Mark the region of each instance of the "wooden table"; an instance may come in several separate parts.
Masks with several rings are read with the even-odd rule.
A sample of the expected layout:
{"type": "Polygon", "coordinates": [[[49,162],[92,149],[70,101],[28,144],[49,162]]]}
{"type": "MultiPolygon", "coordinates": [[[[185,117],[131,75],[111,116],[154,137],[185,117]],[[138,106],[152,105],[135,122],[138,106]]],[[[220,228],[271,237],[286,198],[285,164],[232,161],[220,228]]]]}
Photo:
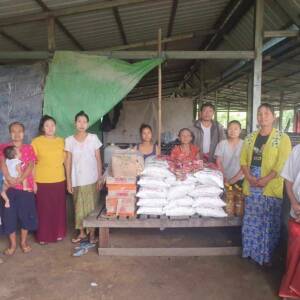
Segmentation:
{"type": "Polygon", "coordinates": [[[221,227],[226,227],[241,226],[242,221],[240,217],[212,218],[204,218],[197,215],[186,218],[172,218],[164,216],[147,216],[143,215],[139,216],[123,218],[119,217],[107,217],[104,210],[97,209],[84,220],[83,225],[85,227],[99,228],[99,245],[98,252],[100,256],[106,255],[115,256],[207,256],[230,255],[237,255],[241,253],[241,247],[217,247],[183,248],[112,248],[109,244],[110,228],[186,228],[221,227]]]}

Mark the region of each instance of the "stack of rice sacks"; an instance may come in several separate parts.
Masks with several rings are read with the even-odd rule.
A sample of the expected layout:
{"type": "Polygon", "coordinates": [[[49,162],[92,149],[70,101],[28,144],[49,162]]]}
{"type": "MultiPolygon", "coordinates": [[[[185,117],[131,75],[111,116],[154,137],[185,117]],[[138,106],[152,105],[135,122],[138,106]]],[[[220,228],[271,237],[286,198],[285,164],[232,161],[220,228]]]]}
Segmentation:
{"type": "Polygon", "coordinates": [[[163,215],[176,217],[183,216],[187,217],[196,214],[206,217],[226,217],[227,215],[223,208],[227,204],[219,197],[223,192],[223,177],[221,172],[215,170],[205,169],[192,174],[187,175],[187,177],[184,181],[177,180],[175,175],[169,171],[167,161],[152,158],[146,161],[144,170],[141,177],[138,182],[139,188],[137,195],[139,199],[137,204],[138,208],[137,214],[154,215],[163,215]]]}
{"type": "Polygon", "coordinates": [[[138,182],[139,188],[137,195],[139,199],[137,203],[138,209],[136,214],[157,215],[164,215],[164,208],[168,203],[167,197],[170,184],[166,183],[166,179],[172,177],[176,180],[175,176],[168,169],[168,165],[167,161],[157,159],[150,157],[145,162],[145,167],[138,182]]]}

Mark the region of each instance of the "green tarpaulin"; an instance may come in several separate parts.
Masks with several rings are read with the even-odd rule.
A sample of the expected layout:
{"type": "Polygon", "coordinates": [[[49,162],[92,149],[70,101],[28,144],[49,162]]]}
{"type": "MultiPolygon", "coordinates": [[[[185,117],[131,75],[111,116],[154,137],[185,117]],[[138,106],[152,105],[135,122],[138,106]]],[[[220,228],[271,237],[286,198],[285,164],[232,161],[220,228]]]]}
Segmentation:
{"type": "Polygon", "coordinates": [[[76,53],[67,51],[56,52],[50,67],[46,82],[43,113],[54,117],[57,122],[57,131],[58,135],[65,137],[74,133],[74,117],[79,111],[83,110],[90,116],[90,127],[94,124],[107,113],[128,94],[145,74],[161,63],[161,59],[155,59],[140,61],[133,64],[120,60],[106,57],[76,53]]]}

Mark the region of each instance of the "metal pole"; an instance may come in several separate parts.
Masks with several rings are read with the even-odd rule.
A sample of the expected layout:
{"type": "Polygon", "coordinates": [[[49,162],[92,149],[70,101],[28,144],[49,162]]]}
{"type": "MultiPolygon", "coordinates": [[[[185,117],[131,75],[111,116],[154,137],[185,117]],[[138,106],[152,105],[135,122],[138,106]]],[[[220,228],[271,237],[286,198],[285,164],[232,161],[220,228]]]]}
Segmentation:
{"type": "Polygon", "coordinates": [[[283,112],[283,105],[284,97],[284,93],[282,90],[280,94],[280,99],[279,114],[279,129],[281,132],[282,128],[283,112]]]}

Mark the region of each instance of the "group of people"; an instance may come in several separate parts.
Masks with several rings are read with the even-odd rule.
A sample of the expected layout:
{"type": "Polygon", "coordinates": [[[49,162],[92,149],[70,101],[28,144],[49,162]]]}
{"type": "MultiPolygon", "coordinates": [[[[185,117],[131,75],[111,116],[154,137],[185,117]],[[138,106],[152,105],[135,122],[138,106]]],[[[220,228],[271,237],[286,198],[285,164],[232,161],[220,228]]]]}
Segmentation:
{"type": "MultiPolygon", "coordinates": [[[[231,121],[227,127],[227,139],[224,129],[214,118],[215,108],[211,103],[204,103],[201,107],[198,118],[193,127],[181,129],[178,136],[179,144],[172,149],[171,157],[175,159],[187,158],[201,160],[218,168],[223,172],[225,183],[230,185],[237,184],[243,187],[245,198],[245,212],[242,229],[243,257],[252,259],[261,265],[269,265],[272,260],[272,254],[279,241],[280,235],[282,203],[284,183],[291,203],[291,214],[289,224],[289,237],[287,267],[280,290],[280,297],[300,297],[300,144],[292,150],[289,136],[272,127],[276,117],[273,107],[266,103],[260,105],[257,112],[257,119],[260,129],[248,135],[245,140],[241,140],[241,125],[239,121],[231,121]]],[[[75,212],[75,227],[79,233],[71,241],[77,243],[86,238],[92,243],[96,242],[94,229],[83,228],[83,219],[95,209],[99,193],[103,183],[100,149],[102,144],[96,135],[88,133],[89,116],[81,110],[75,117],[75,133],[65,139],[56,136],[56,120],[50,116],[43,116],[39,125],[40,135],[33,139],[31,145],[23,144],[25,129],[23,123],[15,122],[9,125],[9,131],[11,139],[9,143],[1,145],[0,150],[1,169],[4,179],[1,195],[3,199],[1,209],[1,229],[9,238],[9,247],[3,252],[10,256],[15,253],[17,246],[16,230],[19,223],[21,229],[20,236],[20,248],[25,253],[32,251],[27,239],[28,231],[36,231],[36,239],[41,245],[62,240],[66,235],[66,189],[73,196],[75,212]]],[[[141,143],[136,146],[136,150],[141,152],[145,158],[158,154],[158,148],[153,141],[151,126],[143,124],[140,129],[141,143]]]]}
{"type": "Polygon", "coordinates": [[[25,254],[32,250],[27,239],[29,231],[35,231],[37,241],[42,245],[62,240],[66,235],[67,230],[66,211],[66,189],[73,195],[75,214],[75,227],[80,233],[71,241],[77,243],[88,236],[90,243],[96,243],[94,229],[83,229],[83,219],[91,213],[95,208],[102,183],[102,165],[100,153],[101,142],[96,135],[87,132],[89,125],[89,116],[81,110],[75,117],[75,134],[65,139],[56,136],[56,120],[50,116],[42,116],[39,127],[39,136],[32,140],[31,145],[23,143],[25,130],[24,125],[18,121],[9,125],[9,130],[11,141],[1,145],[0,151],[1,169],[3,176],[3,182],[1,195],[3,199],[1,210],[1,231],[9,237],[9,245],[3,254],[13,256],[17,248],[17,239],[16,232],[19,224],[20,228],[20,248],[25,254]]]}
{"type": "MultiPolygon", "coordinates": [[[[213,120],[215,111],[215,107],[210,103],[204,103],[201,107],[198,119],[192,128],[184,128],[180,130],[178,136],[179,144],[172,149],[171,154],[172,159],[201,159],[209,165],[216,167],[221,170],[224,176],[225,184],[232,185],[237,184],[243,187],[243,192],[245,196],[245,214],[243,219],[242,234],[243,257],[252,259],[259,264],[269,266],[272,261],[272,255],[280,240],[282,207],[284,184],[291,204],[291,211],[289,223],[289,237],[286,273],[283,278],[279,293],[281,297],[287,298],[300,299],[300,145],[295,146],[293,151],[289,136],[274,128],[275,115],[274,108],[266,102],[260,105],[257,112],[258,130],[248,135],[243,141],[240,137],[241,133],[241,124],[236,119],[228,123],[227,130],[227,139],[223,128],[218,122],[213,120]]],[[[155,153],[155,145],[152,140],[152,131],[150,126],[143,125],[140,132],[142,142],[138,149],[144,154],[145,158],[155,153]]]]}

